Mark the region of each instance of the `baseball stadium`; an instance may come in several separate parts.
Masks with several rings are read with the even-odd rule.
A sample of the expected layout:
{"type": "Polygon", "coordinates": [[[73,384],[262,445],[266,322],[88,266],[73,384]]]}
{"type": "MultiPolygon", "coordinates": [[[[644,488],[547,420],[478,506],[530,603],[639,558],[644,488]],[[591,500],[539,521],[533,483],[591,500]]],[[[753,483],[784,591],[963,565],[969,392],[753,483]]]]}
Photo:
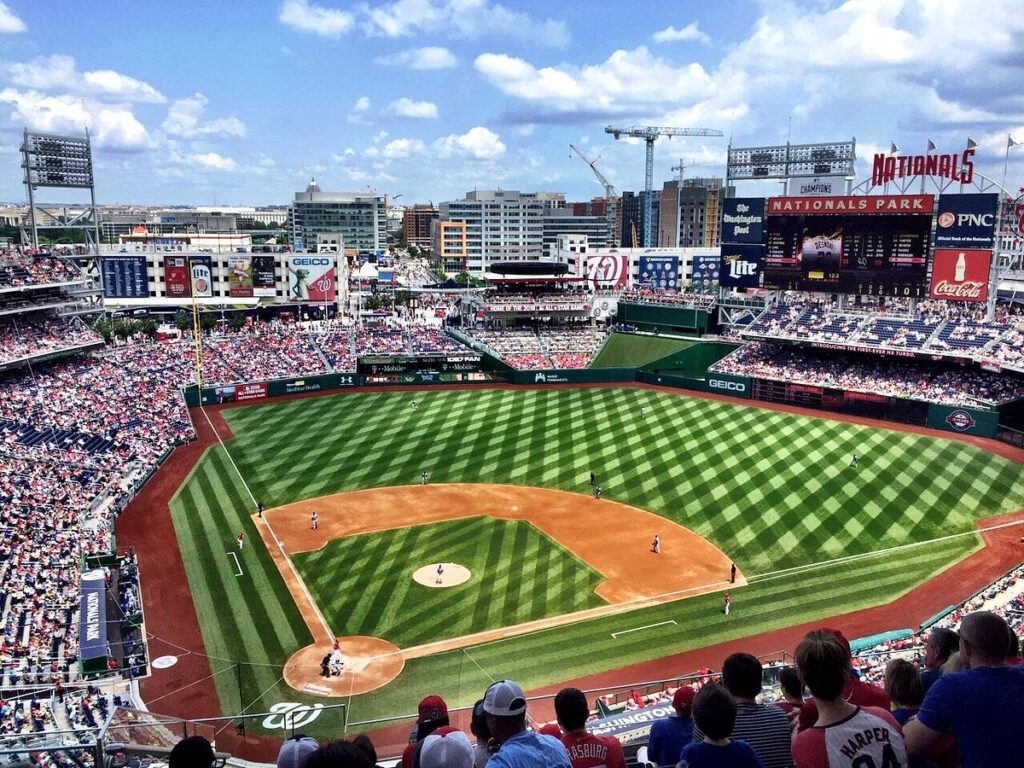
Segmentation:
{"type": "MultiPolygon", "coordinates": [[[[367,260],[345,250],[99,253],[84,247],[10,245],[0,255],[0,492],[6,537],[0,549],[4,580],[3,754],[38,765],[98,765],[112,755],[166,755],[180,738],[201,734],[232,759],[273,764],[283,740],[300,733],[322,741],[368,734],[381,760],[397,760],[426,720],[420,702],[442,697],[445,721],[469,729],[475,704],[495,681],[514,680],[525,692],[533,729],[556,720],[555,693],[570,686],[593,702],[587,728],[622,742],[631,764],[644,763],[652,721],[670,713],[677,693],[711,686],[726,660],[742,652],[763,670],[763,704],[783,701],[782,676],[807,633],[827,627],[846,643],[847,666],[880,695],[891,662],[919,663],[933,635],[983,611],[1015,640],[1024,628],[1024,304],[997,255],[1024,238],[1024,204],[984,178],[970,192],[946,179],[927,195],[917,175],[896,191],[870,186],[839,196],[723,199],[720,246],[710,249],[561,250],[554,260],[494,261],[476,284],[459,282],[398,247],[367,260]],[[123,303],[85,310],[80,297],[91,290],[123,303]]],[[[738,175],[750,151],[730,148],[738,175]]],[[[1004,654],[1019,663],[1019,644],[1004,654]]]]}

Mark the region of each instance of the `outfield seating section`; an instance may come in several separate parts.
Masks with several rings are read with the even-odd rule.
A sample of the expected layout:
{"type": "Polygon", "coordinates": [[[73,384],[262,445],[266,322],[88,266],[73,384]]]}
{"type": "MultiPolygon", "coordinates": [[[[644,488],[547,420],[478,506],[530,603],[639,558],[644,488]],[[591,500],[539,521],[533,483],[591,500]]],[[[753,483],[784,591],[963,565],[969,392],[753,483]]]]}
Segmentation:
{"type": "Polygon", "coordinates": [[[0,254],[0,288],[19,288],[81,281],[83,277],[79,269],[72,262],[55,255],[16,251],[5,251],[0,254]]]}
{"type": "Polygon", "coordinates": [[[0,321],[0,365],[26,359],[74,350],[75,348],[102,343],[103,339],[97,334],[79,321],[68,321],[51,317],[34,316],[16,316],[0,321]]]}
{"type": "Polygon", "coordinates": [[[501,359],[513,368],[529,370],[557,368],[585,368],[600,348],[607,334],[604,330],[587,327],[557,327],[538,331],[513,329],[501,330],[479,330],[471,332],[471,337],[483,344],[493,355],[501,359]]]}

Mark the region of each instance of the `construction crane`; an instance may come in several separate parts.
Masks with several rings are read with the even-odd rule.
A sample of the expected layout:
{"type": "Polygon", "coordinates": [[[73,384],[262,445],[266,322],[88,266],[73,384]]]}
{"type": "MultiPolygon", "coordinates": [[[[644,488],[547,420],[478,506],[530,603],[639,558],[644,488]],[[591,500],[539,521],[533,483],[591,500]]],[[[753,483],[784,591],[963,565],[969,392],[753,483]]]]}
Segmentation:
{"type": "Polygon", "coordinates": [[[606,198],[613,198],[617,196],[614,187],[596,166],[596,162],[601,156],[596,156],[592,159],[588,159],[579,148],[570,143],[570,149],[582,160],[589,166],[601,185],[604,187],[606,198]]]}
{"type": "Polygon", "coordinates": [[[634,126],[622,128],[607,126],[604,131],[618,140],[622,135],[645,139],[646,145],[645,191],[644,210],[644,247],[651,247],[652,196],[653,178],[654,141],[660,136],[672,137],[677,136],[694,136],[723,137],[722,131],[716,129],[696,128],[679,128],[648,126],[634,126]]]}

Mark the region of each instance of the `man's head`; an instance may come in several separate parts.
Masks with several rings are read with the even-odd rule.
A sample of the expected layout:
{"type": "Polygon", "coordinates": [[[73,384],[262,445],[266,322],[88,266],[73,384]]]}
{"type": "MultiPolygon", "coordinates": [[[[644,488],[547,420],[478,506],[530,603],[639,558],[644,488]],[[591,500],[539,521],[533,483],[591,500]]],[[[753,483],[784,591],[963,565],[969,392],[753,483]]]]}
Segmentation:
{"type": "Polygon", "coordinates": [[[803,696],[803,685],[800,679],[799,674],[795,667],[788,666],[779,671],[779,680],[782,691],[788,699],[795,700],[802,700],[803,696]]]}
{"type": "Polygon", "coordinates": [[[483,707],[484,700],[480,699],[474,705],[471,716],[470,731],[476,738],[478,742],[485,745],[492,735],[487,726],[487,717],[483,707]]]}
{"type": "Polygon", "coordinates": [[[750,654],[744,653],[736,653],[731,655],[724,661],[722,671],[722,682],[728,691],[738,699],[754,699],[762,690],[762,667],[757,658],[750,654]]]}
{"type": "Polygon", "coordinates": [[[848,650],[830,630],[816,630],[808,633],[798,645],[794,653],[796,665],[801,680],[815,698],[827,701],[833,701],[841,695],[848,680],[851,660],[848,650]]]}
{"type": "Polygon", "coordinates": [[[499,744],[525,729],[526,698],[522,690],[516,683],[506,680],[499,680],[488,687],[485,693],[483,708],[487,718],[487,726],[493,737],[499,744]]]}
{"type": "Polygon", "coordinates": [[[732,732],[735,722],[737,709],[735,699],[725,688],[714,682],[703,685],[694,698],[693,707],[693,718],[696,724],[708,739],[720,740],[728,737],[732,732]]]}
{"type": "Polygon", "coordinates": [[[924,690],[920,675],[915,665],[906,659],[896,658],[890,661],[886,668],[884,680],[884,687],[892,702],[905,707],[919,707],[924,700],[924,690]]]}
{"type": "Polygon", "coordinates": [[[954,653],[959,649],[959,637],[956,632],[948,628],[936,627],[930,631],[925,641],[924,650],[924,658],[925,668],[936,669],[942,666],[949,658],[954,653]]]}
{"type": "Polygon", "coordinates": [[[283,742],[278,755],[276,763],[277,768],[301,768],[305,763],[307,757],[319,748],[319,743],[313,738],[303,735],[297,735],[283,742]]]}
{"type": "Polygon", "coordinates": [[[968,615],[962,621],[959,634],[961,656],[966,660],[968,668],[975,668],[985,666],[998,666],[1004,664],[1010,647],[1010,630],[1004,619],[994,613],[986,611],[980,611],[968,615]]]}
{"type": "Polygon", "coordinates": [[[215,757],[213,749],[209,741],[201,736],[191,736],[183,739],[174,746],[170,753],[168,762],[169,768],[211,768],[215,757]]]}
{"type": "Polygon", "coordinates": [[[450,724],[446,702],[439,695],[430,695],[421,700],[418,707],[417,732],[417,741],[422,740],[436,729],[450,724]]]}
{"type": "Polygon", "coordinates": [[[474,764],[474,755],[473,748],[467,736],[461,731],[449,726],[442,726],[424,739],[420,754],[420,768],[472,768],[474,764]]]}
{"type": "Polygon", "coordinates": [[[585,696],[581,690],[572,687],[562,689],[556,696],[554,702],[555,711],[558,722],[566,732],[572,732],[583,730],[589,714],[589,707],[585,696]]]}
{"type": "Polygon", "coordinates": [[[692,714],[692,707],[695,696],[694,688],[684,684],[679,687],[673,695],[672,704],[674,710],[679,717],[690,717],[692,714]]]}

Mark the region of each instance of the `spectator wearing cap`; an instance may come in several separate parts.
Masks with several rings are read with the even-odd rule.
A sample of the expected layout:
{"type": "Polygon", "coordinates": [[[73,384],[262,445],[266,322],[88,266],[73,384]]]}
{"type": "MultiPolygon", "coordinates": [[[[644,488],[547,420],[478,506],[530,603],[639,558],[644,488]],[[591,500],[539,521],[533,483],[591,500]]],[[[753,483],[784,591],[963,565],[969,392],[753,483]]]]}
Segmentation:
{"type": "Polygon", "coordinates": [[[372,764],[364,751],[354,744],[346,740],[337,740],[321,746],[307,756],[301,768],[372,768],[372,764]]]}
{"type": "Polygon", "coordinates": [[[474,768],[482,768],[490,757],[487,747],[492,735],[487,726],[486,714],[483,709],[484,700],[480,699],[474,705],[471,717],[470,730],[475,739],[474,752],[474,768]]]}
{"type": "Polygon", "coordinates": [[[418,716],[415,742],[408,745],[402,755],[401,768],[419,768],[419,752],[423,740],[431,733],[437,729],[450,724],[446,702],[438,695],[429,695],[420,701],[418,708],[418,716]]]}
{"type": "Polygon", "coordinates": [[[792,743],[792,751],[797,768],[830,768],[834,766],[869,766],[893,768],[904,768],[908,765],[906,750],[898,722],[887,709],[857,705],[847,700],[845,693],[850,678],[851,658],[847,648],[830,630],[816,630],[807,634],[797,647],[794,656],[801,680],[810,691],[816,705],[816,721],[812,727],[797,734],[792,743]]]}
{"type": "Polygon", "coordinates": [[[683,747],[693,740],[694,724],[692,717],[692,706],[694,698],[694,689],[688,685],[682,685],[673,694],[672,705],[674,712],[669,716],[656,720],[652,725],[648,745],[648,761],[657,766],[675,765],[678,761],[683,747]]]}
{"type": "Polygon", "coordinates": [[[303,768],[308,757],[320,747],[319,743],[314,739],[302,734],[298,734],[283,742],[279,751],[276,763],[276,768],[303,768]]]}
{"type": "Polygon", "coordinates": [[[734,728],[737,712],[736,700],[722,685],[713,682],[703,685],[694,698],[693,714],[696,725],[706,736],[701,742],[692,742],[684,746],[680,754],[679,768],[763,768],[761,761],[750,745],[741,740],[729,738],[734,728]]]}
{"type": "Polygon", "coordinates": [[[212,768],[215,760],[215,755],[210,742],[202,736],[190,736],[179,741],[171,750],[168,761],[169,768],[212,768]]]}
{"type": "Polygon", "coordinates": [[[573,768],[624,768],[625,761],[621,744],[615,737],[589,734],[584,726],[590,714],[588,703],[584,694],[578,688],[563,688],[555,697],[554,704],[558,724],[565,730],[560,741],[567,751],[573,768]]]}
{"type": "Polygon", "coordinates": [[[942,674],[942,667],[959,648],[959,638],[956,632],[948,628],[936,627],[929,632],[924,644],[924,668],[920,673],[923,689],[925,693],[942,674]]]}
{"type": "MultiPolygon", "coordinates": [[[[736,716],[731,738],[745,741],[751,746],[765,768],[791,768],[793,764],[789,721],[784,712],[774,705],[758,704],[755,698],[761,693],[763,682],[763,668],[757,658],[748,653],[735,653],[725,659],[722,669],[722,683],[736,701],[736,716]]],[[[701,742],[705,737],[698,724],[694,730],[693,742],[701,742]]]]}
{"type": "Polygon", "coordinates": [[[483,708],[486,715],[488,728],[492,735],[490,748],[494,751],[488,763],[489,768],[571,768],[569,757],[562,743],[553,737],[529,731],[526,727],[526,715],[527,703],[523,691],[516,683],[506,680],[499,680],[491,685],[485,692],[483,708]]]}
{"type": "Polygon", "coordinates": [[[450,726],[442,726],[431,733],[423,740],[419,759],[422,768],[474,768],[474,752],[473,747],[468,738],[462,731],[450,726]]]}
{"type": "MultiPolygon", "coordinates": [[[[853,673],[852,664],[852,654],[850,644],[841,631],[829,629],[821,630],[832,634],[844,650],[849,661],[847,680],[844,686],[843,695],[844,700],[854,705],[875,707],[888,712],[890,708],[890,699],[883,689],[878,686],[863,682],[853,673]]],[[[813,698],[806,701],[801,709],[798,720],[798,730],[802,732],[814,725],[818,719],[817,700],[813,698]]]]}
{"type": "Polygon", "coordinates": [[[912,754],[924,754],[947,731],[951,731],[956,739],[963,768],[1019,768],[1024,754],[1021,744],[1021,714],[1024,710],[1024,668],[1005,664],[1010,644],[1010,629],[1002,617],[987,611],[980,611],[965,616],[959,631],[960,655],[968,667],[965,671],[943,674],[928,691],[915,719],[906,724],[907,750],[912,754]]]}

